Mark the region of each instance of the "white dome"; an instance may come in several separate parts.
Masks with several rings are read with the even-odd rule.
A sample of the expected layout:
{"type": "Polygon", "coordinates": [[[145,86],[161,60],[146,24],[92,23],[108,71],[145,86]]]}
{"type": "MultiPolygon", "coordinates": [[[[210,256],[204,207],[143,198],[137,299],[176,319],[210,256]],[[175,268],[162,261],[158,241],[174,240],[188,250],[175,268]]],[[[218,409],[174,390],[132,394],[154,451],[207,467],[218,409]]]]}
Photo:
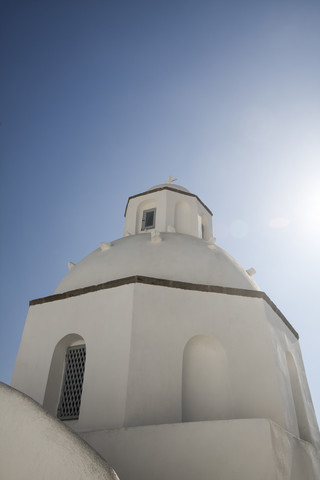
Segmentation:
{"type": "Polygon", "coordinates": [[[253,280],[246,272],[243,267],[222,249],[218,247],[211,249],[207,241],[188,235],[173,233],[161,233],[162,242],[152,242],[150,234],[146,233],[121,238],[113,242],[109,249],[102,250],[98,248],[74,266],[62,280],[54,293],[60,293],[135,275],[139,275],[163,279],[193,283],[253,290],[260,290],[253,280]]]}

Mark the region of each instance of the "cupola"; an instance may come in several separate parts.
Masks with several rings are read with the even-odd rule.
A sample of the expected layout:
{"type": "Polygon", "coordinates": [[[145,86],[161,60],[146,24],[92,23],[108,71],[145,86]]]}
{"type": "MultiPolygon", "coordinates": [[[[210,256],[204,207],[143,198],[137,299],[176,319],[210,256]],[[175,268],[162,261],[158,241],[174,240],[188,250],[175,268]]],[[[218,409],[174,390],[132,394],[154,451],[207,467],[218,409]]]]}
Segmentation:
{"type": "Polygon", "coordinates": [[[136,234],[142,234],[155,230],[161,232],[173,232],[185,234],[208,240],[212,237],[212,213],[208,207],[200,200],[198,196],[181,186],[172,184],[173,180],[171,176],[166,183],[157,185],[142,193],[129,197],[125,212],[125,217],[124,236],[136,234]]]}

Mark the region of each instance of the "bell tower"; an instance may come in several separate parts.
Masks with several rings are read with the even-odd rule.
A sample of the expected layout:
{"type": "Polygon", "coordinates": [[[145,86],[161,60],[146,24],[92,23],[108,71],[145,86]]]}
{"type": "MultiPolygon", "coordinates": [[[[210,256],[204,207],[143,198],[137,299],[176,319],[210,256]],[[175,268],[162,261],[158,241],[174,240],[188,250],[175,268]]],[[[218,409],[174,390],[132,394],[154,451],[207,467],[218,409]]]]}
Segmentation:
{"type": "Polygon", "coordinates": [[[170,183],[155,186],[140,194],[129,197],[125,212],[125,220],[124,235],[130,235],[148,232],[153,229],[160,232],[180,233],[208,240],[212,237],[212,213],[208,207],[195,195],[191,193],[186,188],[170,183]]]}

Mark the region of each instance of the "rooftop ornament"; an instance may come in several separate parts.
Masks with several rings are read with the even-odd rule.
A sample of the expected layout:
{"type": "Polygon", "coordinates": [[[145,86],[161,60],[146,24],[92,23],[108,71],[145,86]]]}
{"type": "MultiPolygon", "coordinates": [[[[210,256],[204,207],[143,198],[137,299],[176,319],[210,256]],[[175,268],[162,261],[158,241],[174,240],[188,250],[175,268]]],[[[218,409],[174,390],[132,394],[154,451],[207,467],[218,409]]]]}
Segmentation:
{"type": "Polygon", "coordinates": [[[168,177],[170,178],[163,183],[167,184],[171,184],[173,182],[178,180],[175,176],[175,178],[171,176],[168,177]]]}

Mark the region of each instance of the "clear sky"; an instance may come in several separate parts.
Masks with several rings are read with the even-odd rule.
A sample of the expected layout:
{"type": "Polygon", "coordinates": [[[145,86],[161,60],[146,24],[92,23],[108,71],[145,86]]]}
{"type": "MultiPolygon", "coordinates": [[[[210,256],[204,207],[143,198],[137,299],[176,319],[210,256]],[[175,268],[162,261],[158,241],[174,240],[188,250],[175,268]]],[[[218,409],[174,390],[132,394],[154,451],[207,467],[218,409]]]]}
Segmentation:
{"type": "Polygon", "coordinates": [[[0,8],[1,51],[0,56],[1,86],[0,92],[1,222],[0,380],[9,383],[22,333],[30,299],[51,295],[67,270],[67,261],[77,262],[97,247],[100,241],[110,241],[122,235],[124,209],[128,197],[164,181],[169,175],[178,176],[178,182],[200,197],[214,213],[213,223],[218,245],[224,248],[246,268],[253,266],[257,272],[254,278],[299,333],[304,361],[315,408],[320,420],[319,350],[320,330],[319,275],[320,261],[320,4],[318,0],[235,1],[177,0],[166,1],[52,0],[2,0],[0,8]]]}

